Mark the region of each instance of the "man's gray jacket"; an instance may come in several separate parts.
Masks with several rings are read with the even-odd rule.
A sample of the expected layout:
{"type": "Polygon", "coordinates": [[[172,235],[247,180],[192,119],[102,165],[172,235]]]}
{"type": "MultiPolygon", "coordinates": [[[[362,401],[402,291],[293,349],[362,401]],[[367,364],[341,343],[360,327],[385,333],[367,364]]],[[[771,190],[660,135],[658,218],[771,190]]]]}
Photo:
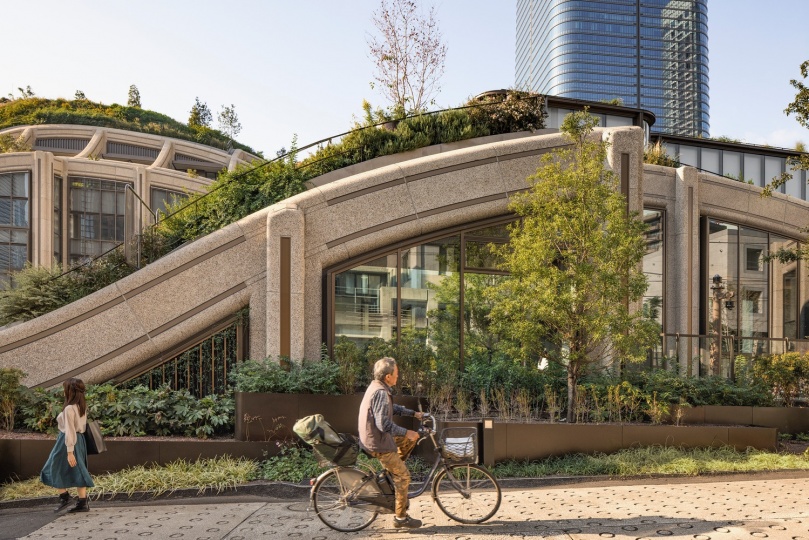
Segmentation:
{"type": "Polygon", "coordinates": [[[415,412],[403,406],[393,403],[390,389],[384,382],[373,380],[366,391],[360,406],[358,418],[358,430],[361,445],[369,452],[384,453],[398,451],[393,437],[406,435],[407,429],[393,423],[392,418],[393,414],[405,416],[414,416],[415,412]]]}

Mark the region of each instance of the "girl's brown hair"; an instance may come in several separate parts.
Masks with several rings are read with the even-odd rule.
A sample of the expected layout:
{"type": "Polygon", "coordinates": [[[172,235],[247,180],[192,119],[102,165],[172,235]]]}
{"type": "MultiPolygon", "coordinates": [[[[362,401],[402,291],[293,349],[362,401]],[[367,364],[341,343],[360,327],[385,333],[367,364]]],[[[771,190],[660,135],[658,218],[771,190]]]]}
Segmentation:
{"type": "Polygon", "coordinates": [[[64,406],[75,405],[78,407],[80,416],[84,416],[86,412],[85,385],[82,380],[75,378],[71,378],[63,382],[63,385],[65,400],[64,406]]]}

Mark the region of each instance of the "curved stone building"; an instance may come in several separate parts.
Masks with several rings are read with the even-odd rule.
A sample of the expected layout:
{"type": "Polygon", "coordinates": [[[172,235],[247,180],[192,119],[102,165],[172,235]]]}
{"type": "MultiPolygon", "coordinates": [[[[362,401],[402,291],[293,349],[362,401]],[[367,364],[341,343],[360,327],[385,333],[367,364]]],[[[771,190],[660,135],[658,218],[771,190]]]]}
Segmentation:
{"type": "MultiPolygon", "coordinates": [[[[568,143],[555,129],[480,138],[379,158],[323,175],[307,191],[262,210],[167,255],[149,266],[86,298],[34,320],[0,330],[0,365],[19,367],[28,373],[27,384],[50,386],[73,374],[91,381],[126,380],[147,374],[204,390],[210,382],[176,360],[178,354],[196,346],[249,309],[249,323],[230,347],[244,359],[282,355],[294,358],[319,358],[323,342],[330,346],[341,336],[361,344],[373,337],[398,339],[408,329],[434,329],[449,311],[464,313],[464,296],[436,298],[440,284],[456,280],[447,290],[461,290],[503,275],[481,254],[480,246],[505,241],[503,226],[514,219],[507,209],[509,195],[525,187],[525,178],[535,172],[541,155],[568,143]]],[[[643,164],[644,129],[631,126],[599,129],[596,135],[611,141],[608,161],[627,197],[629,210],[641,213],[650,225],[644,267],[651,285],[644,301],[665,337],[648,358],[650,363],[676,360],[682,373],[705,374],[713,338],[732,342],[729,354],[788,349],[807,335],[809,297],[804,262],[767,262],[766,253],[805,241],[798,228],[809,224],[809,203],[782,192],[762,199],[760,188],[686,165],[677,169],[643,164]],[[726,292],[733,292],[733,302],[715,303],[715,274],[726,292]]],[[[457,354],[463,362],[469,329],[459,322],[457,354]]],[[[212,365],[224,377],[229,364],[212,365]]],[[[730,374],[731,361],[721,365],[722,374],[730,374]]]]}
{"type": "Polygon", "coordinates": [[[8,128],[0,133],[25,142],[32,151],[0,154],[0,284],[8,284],[10,273],[23,267],[26,262],[46,267],[58,262],[66,265],[106,252],[154,220],[154,214],[163,210],[167,202],[200,191],[214,179],[220,170],[234,168],[237,164],[250,162],[257,158],[239,149],[231,153],[192,142],[148,134],[101,127],[73,125],[39,125],[8,128]]]}

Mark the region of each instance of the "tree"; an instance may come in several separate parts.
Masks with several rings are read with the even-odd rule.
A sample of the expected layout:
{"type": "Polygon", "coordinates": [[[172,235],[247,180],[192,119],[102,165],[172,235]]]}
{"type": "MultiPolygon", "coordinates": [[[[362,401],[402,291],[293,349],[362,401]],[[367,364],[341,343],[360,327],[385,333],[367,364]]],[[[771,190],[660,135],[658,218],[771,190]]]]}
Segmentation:
{"type": "Polygon", "coordinates": [[[75,100],[85,100],[87,99],[83,91],[79,90],[76,90],[74,97],[75,100]]]}
{"type": "Polygon", "coordinates": [[[222,106],[222,110],[218,114],[219,130],[228,137],[232,142],[240,132],[242,128],[241,124],[239,122],[237,113],[235,111],[235,105],[231,104],[230,106],[222,106]]]}
{"type": "Polygon", "coordinates": [[[419,13],[416,2],[409,0],[382,0],[379,9],[372,14],[372,21],[379,34],[368,38],[369,53],[375,66],[374,78],[381,86],[381,91],[391,102],[396,116],[403,116],[406,112],[423,111],[440,90],[438,82],[444,71],[447,48],[442,42],[442,36],[435,15],[435,8],[431,7],[426,16],[419,13]]]}
{"type": "Polygon", "coordinates": [[[205,127],[210,128],[212,120],[212,114],[206,103],[200,101],[198,97],[195,98],[195,103],[192,107],[188,121],[188,127],[205,127]]]}
{"type": "MultiPolygon", "coordinates": [[[[788,105],[784,112],[787,116],[794,114],[798,123],[804,127],[809,128],[809,87],[799,80],[794,79],[789,82],[797,91],[794,101],[788,105]]],[[[795,157],[789,159],[789,164],[798,169],[809,170],[809,155],[804,155],[795,157]]],[[[801,64],[800,71],[804,80],[809,76],[809,59],[801,64]]]]}
{"type": "Polygon", "coordinates": [[[587,139],[598,121],[585,110],[566,116],[561,129],[573,144],[571,148],[558,150],[544,156],[536,174],[527,179],[531,189],[512,197],[510,208],[522,218],[522,224],[511,227],[509,243],[498,250],[511,277],[486,291],[492,301],[491,324],[501,334],[514,340],[517,356],[531,366],[544,357],[567,368],[567,420],[575,421],[574,409],[578,380],[596,365],[608,365],[616,359],[641,360],[656,334],[655,323],[644,318],[641,310],[634,310],[629,307],[639,301],[647,288],[647,281],[640,265],[645,251],[644,224],[636,215],[627,216],[625,197],[619,193],[617,177],[605,167],[608,143],[587,139]]]}
{"type": "Polygon", "coordinates": [[[129,88],[127,106],[137,108],[141,108],[141,103],[140,94],[137,86],[133,84],[129,88]]]}
{"type": "MultiPolygon", "coordinates": [[[[25,99],[35,97],[35,94],[30,85],[27,85],[26,88],[18,87],[19,99],[25,99]]],[[[8,95],[9,99],[13,101],[15,99],[13,94],[9,93],[8,95]]]]}

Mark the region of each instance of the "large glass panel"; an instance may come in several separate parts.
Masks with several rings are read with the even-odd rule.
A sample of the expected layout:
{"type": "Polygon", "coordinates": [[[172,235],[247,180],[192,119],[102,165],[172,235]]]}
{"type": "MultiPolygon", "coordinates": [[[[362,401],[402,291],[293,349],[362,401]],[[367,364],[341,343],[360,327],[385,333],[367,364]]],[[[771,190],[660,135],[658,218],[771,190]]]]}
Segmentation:
{"type": "Polygon", "coordinates": [[[701,169],[717,174],[720,174],[720,169],[719,150],[704,148],[701,151],[701,169]]]}
{"type": "Polygon", "coordinates": [[[762,179],[762,161],[761,156],[745,153],[743,158],[744,168],[744,181],[752,180],[755,185],[759,186],[763,186],[762,179]]]}
{"type": "Polygon", "coordinates": [[[362,264],[335,275],[334,289],[334,329],[336,337],[343,336],[359,345],[362,350],[374,337],[387,341],[395,337],[397,325],[396,316],[397,290],[397,254],[391,254],[362,264]]]}
{"type": "Polygon", "coordinates": [[[486,298],[485,291],[489,288],[497,285],[509,277],[499,275],[465,272],[464,279],[463,323],[464,341],[464,365],[481,362],[488,363],[502,352],[500,339],[490,326],[489,315],[493,306],[490,300],[486,298]]]}
{"type": "MultiPolygon", "coordinates": [[[[773,338],[785,338],[794,339],[798,338],[798,261],[783,263],[774,258],[771,263],[770,297],[773,303],[771,315],[770,329],[773,338]]],[[[770,234],[769,253],[777,253],[780,249],[792,250],[797,247],[797,241],[770,234]]]]}
{"type": "Polygon", "coordinates": [[[783,170],[784,160],[776,157],[767,156],[764,158],[765,168],[764,184],[770,184],[774,179],[779,178],[783,170]]]}
{"type": "MultiPolygon", "coordinates": [[[[403,251],[401,257],[401,315],[402,340],[407,339],[409,344],[423,344],[429,346],[440,359],[457,363],[460,358],[460,334],[459,311],[460,276],[459,271],[460,239],[457,235],[419,245],[403,251]]],[[[429,365],[420,368],[430,369],[429,365]]]]}
{"type": "Polygon", "coordinates": [[[738,180],[741,173],[741,154],[737,152],[723,151],[722,154],[722,174],[727,177],[731,177],[738,180]]]}
{"type": "Polygon", "coordinates": [[[739,227],[739,249],[741,260],[739,272],[739,291],[737,300],[739,325],[738,334],[741,339],[740,352],[751,354],[759,354],[765,352],[767,348],[767,342],[759,339],[768,337],[769,290],[768,285],[768,266],[763,258],[767,255],[769,246],[767,233],[745,227],[739,227]]]}
{"type": "Polygon", "coordinates": [[[153,187],[151,190],[151,198],[150,202],[152,211],[156,213],[161,212],[165,214],[168,207],[188,198],[188,195],[181,192],[160,188],[153,187]]]}
{"type": "Polygon", "coordinates": [[[785,185],[785,192],[786,194],[799,199],[803,198],[803,187],[805,184],[803,177],[803,173],[800,169],[796,169],[788,165],[787,168],[788,172],[793,176],[785,185]]]}
{"type": "Polygon", "coordinates": [[[699,148],[685,145],[680,145],[679,154],[679,159],[681,164],[695,167],[699,166],[698,160],[698,156],[699,148]]]}
{"type": "Polygon", "coordinates": [[[707,361],[700,369],[702,375],[729,375],[733,339],[737,334],[736,302],[738,302],[738,246],[739,226],[710,219],[709,226],[708,264],[707,303],[708,336],[711,336],[707,361]]]}
{"type": "Polygon", "coordinates": [[[664,269],[665,265],[664,256],[664,211],[644,209],[644,222],[649,226],[645,234],[646,242],[646,248],[643,260],[643,269],[648,281],[648,288],[643,297],[643,308],[644,316],[657,322],[661,331],[663,330],[664,269]]]}

